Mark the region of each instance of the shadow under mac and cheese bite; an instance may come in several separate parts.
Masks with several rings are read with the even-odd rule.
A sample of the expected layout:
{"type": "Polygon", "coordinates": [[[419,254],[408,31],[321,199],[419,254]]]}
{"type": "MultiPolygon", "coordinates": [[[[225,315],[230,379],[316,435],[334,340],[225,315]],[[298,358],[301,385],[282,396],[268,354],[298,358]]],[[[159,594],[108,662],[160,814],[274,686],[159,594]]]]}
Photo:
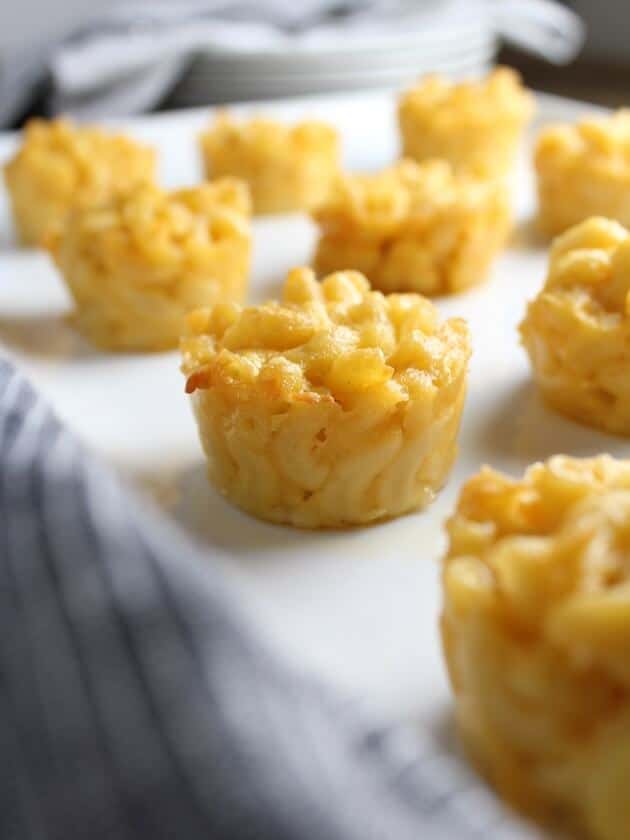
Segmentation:
{"type": "Polygon", "coordinates": [[[444,483],[456,453],[456,441],[465,394],[470,343],[467,325],[458,318],[439,323],[437,311],[429,301],[417,295],[385,295],[371,290],[366,279],[356,272],[339,272],[318,283],[311,269],[290,271],[281,301],[248,308],[224,304],[190,314],[191,335],[182,342],[183,362],[212,482],[231,502],[260,518],[307,528],[336,527],[364,524],[427,506],[444,483]]]}
{"type": "Polygon", "coordinates": [[[612,433],[630,435],[630,233],[618,223],[602,218],[592,218],[571,229],[554,241],[551,249],[548,275],[543,289],[529,305],[520,329],[522,342],[529,355],[534,377],[548,403],[558,411],[576,420],[612,433]]]}
{"type": "Polygon", "coordinates": [[[251,247],[249,194],[245,185],[234,179],[225,178],[194,188],[167,193],[154,186],[145,185],[102,205],[72,211],[63,230],[50,238],[49,247],[75,301],[74,324],[83,335],[98,347],[114,350],[151,351],[177,347],[186,326],[185,316],[193,309],[220,301],[242,302],[247,289],[251,247]]]}
{"type": "Polygon", "coordinates": [[[534,160],[537,177],[539,205],[539,223],[543,233],[555,235],[592,216],[604,216],[630,227],[630,109],[622,109],[606,117],[591,117],[574,124],[550,126],[540,133],[535,147],[534,160]]]}
{"type": "Polygon", "coordinates": [[[513,165],[521,134],[534,109],[533,97],[522,85],[518,73],[502,66],[478,82],[453,82],[438,76],[428,76],[404,93],[399,100],[398,115],[403,155],[420,161],[435,157],[447,159],[458,171],[463,170],[487,177],[503,177],[513,165]]]}
{"type": "Polygon", "coordinates": [[[375,174],[347,175],[338,177],[328,200],[312,213],[321,229],[314,259],[315,268],[322,274],[337,270],[355,269],[363,273],[374,287],[386,292],[416,292],[427,295],[455,293],[484,281],[492,261],[505,242],[510,226],[510,213],[507,193],[503,184],[454,174],[446,161],[434,160],[419,164],[411,160],[405,160],[375,174]]]}
{"type": "Polygon", "coordinates": [[[443,645],[455,699],[458,726],[468,752],[498,791],[519,808],[596,840],[626,840],[630,823],[630,658],[630,461],[617,461],[607,455],[584,460],[559,455],[532,467],[517,481],[486,467],[463,487],[456,511],[447,526],[450,543],[443,565],[443,645]]]}
{"type": "Polygon", "coordinates": [[[65,118],[49,121],[34,119],[27,124],[20,147],[13,158],[6,164],[4,172],[16,229],[21,242],[26,245],[40,245],[44,236],[52,229],[63,224],[68,212],[76,207],[82,208],[105,201],[121,191],[128,191],[135,185],[155,178],[156,158],[154,150],[120,134],[111,134],[92,126],[76,126],[65,118]]]}
{"type": "Polygon", "coordinates": [[[292,125],[261,117],[236,122],[228,114],[220,114],[213,123],[200,137],[201,149],[207,177],[234,176],[243,179],[250,187],[254,214],[273,214],[312,209],[328,196],[331,182],[339,168],[340,149],[337,131],[328,124],[311,120],[292,125]]]}

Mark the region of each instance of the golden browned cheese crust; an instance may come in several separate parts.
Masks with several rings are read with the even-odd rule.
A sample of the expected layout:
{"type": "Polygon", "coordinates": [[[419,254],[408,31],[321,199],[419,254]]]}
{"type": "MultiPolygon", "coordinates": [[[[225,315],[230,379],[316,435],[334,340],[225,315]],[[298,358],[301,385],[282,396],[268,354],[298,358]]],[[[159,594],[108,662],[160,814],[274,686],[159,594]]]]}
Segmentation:
{"type": "Polygon", "coordinates": [[[605,216],[630,227],[630,109],[622,109],[609,116],[585,119],[575,124],[551,126],[541,132],[537,140],[534,159],[537,176],[539,203],[539,224],[545,234],[555,235],[592,216],[605,216]]]}
{"type": "Polygon", "coordinates": [[[46,234],[63,223],[68,212],[75,207],[85,207],[105,201],[117,193],[131,189],[135,185],[155,178],[156,156],[154,151],[122,135],[109,134],[90,126],[76,126],[64,119],[48,121],[36,119],[27,124],[20,147],[14,157],[5,167],[4,174],[10,198],[15,226],[21,242],[26,245],[40,245],[46,234]]]}
{"type": "Polygon", "coordinates": [[[339,138],[333,127],[321,122],[307,121],[291,126],[260,117],[237,123],[226,114],[221,114],[200,138],[201,149],[207,176],[212,177],[231,175],[242,179],[250,186],[254,214],[272,214],[312,209],[327,197],[331,182],[339,168],[339,138]]]}
{"type": "Polygon", "coordinates": [[[374,287],[386,292],[417,292],[427,295],[455,293],[481,282],[486,278],[491,262],[504,243],[510,226],[509,202],[504,184],[455,175],[446,161],[434,160],[420,164],[407,159],[376,174],[340,176],[336,181],[330,196],[312,215],[321,228],[314,262],[321,275],[336,270],[354,269],[363,272],[374,287]]]}
{"type": "Polygon", "coordinates": [[[154,186],[145,185],[98,206],[71,212],[63,229],[49,239],[49,247],[75,301],[74,322],[79,331],[95,345],[109,350],[158,350],[176,347],[186,328],[186,316],[192,309],[220,301],[242,302],[247,288],[251,247],[249,195],[245,184],[228,178],[194,188],[167,193],[154,186]]]}
{"type": "Polygon", "coordinates": [[[547,401],[557,410],[581,422],[617,434],[630,435],[630,259],[630,237],[627,230],[617,223],[603,218],[592,218],[571,229],[554,241],[551,251],[548,275],[544,288],[528,306],[526,316],[520,327],[522,342],[529,355],[535,379],[547,401]]]}
{"type": "Polygon", "coordinates": [[[428,505],[445,480],[456,452],[456,440],[465,393],[470,344],[466,323],[456,318],[440,323],[431,302],[415,294],[386,296],[370,290],[367,280],[355,271],[333,274],[319,284],[310,269],[294,269],[287,278],[282,301],[249,308],[222,304],[190,315],[191,335],[182,342],[183,364],[213,482],[232,503],[261,518],[307,528],[344,527],[391,517],[428,505]]]}
{"type": "Polygon", "coordinates": [[[399,102],[398,113],[403,155],[421,161],[434,157],[445,158],[457,169],[489,177],[503,177],[513,165],[520,137],[534,110],[533,96],[522,86],[519,74],[508,68],[498,68],[479,82],[454,83],[438,76],[428,76],[402,95],[399,102]]]}
{"type": "Polygon", "coordinates": [[[630,463],[605,456],[583,460],[557,455],[546,463],[530,467],[521,480],[513,480],[486,467],[463,487],[456,512],[447,525],[450,544],[443,565],[444,606],[442,616],[443,645],[455,698],[458,726],[469,753],[500,793],[518,807],[594,840],[626,840],[630,823],[630,654],[630,463]]]}

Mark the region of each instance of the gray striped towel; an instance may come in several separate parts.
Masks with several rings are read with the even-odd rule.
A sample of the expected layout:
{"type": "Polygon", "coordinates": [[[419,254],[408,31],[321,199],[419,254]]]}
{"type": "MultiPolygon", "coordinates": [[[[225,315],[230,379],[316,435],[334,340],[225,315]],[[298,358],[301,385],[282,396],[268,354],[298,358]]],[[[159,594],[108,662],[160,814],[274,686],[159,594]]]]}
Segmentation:
{"type": "Polygon", "coordinates": [[[460,762],[430,738],[368,724],[353,704],[288,668],[253,632],[213,561],[130,491],[65,429],[25,379],[6,362],[0,361],[0,753],[3,762],[0,792],[0,837],[4,840],[31,838],[70,840],[180,839],[245,840],[467,840],[474,837],[518,837],[518,830],[490,794],[460,762]]]}

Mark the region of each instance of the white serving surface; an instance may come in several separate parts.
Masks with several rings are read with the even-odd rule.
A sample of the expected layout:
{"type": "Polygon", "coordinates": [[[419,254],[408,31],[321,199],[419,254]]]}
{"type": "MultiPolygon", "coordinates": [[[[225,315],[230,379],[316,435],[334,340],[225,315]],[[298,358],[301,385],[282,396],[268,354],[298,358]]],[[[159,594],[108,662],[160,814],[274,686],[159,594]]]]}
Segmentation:
{"type": "MultiPolygon", "coordinates": [[[[532,386],[525,354],[519,346],[516,328],[527,302],[541,286],[546,270],[546,245],[537,239],[532,226],[534,196],[529,157],[531,139],[542,123],[578,117],[593,106],[540,96],[537,117],[523,152],[515,187],[517,226],[508,250],[497,260],[489,282],[473,291],[437,302],[443,316],[462,315],[470,322],[474,346],[468,398],[460,439],[460,454],[447,486],[429,510],[368,528],[343,532],[304,532],[261,523],[230,507],[206,482],[204,464],[175,352],[152,355],[106,355],[89,348],[64,321],[70,299],[46,254],[18,250],[13,242],[5,195],[0,190],[0,346],[19,363],[71,427],[98,452],[156,498],[163,511],[196,537],[210,556],[216,556],[239,589],[248,613],[291,660],[356,696],[387,720],[418,722],[441,732],[448,726],[450,703],[437,629],[440,600],[437,562],[444,547],[443,522],[453,507],[460,484],[486,462],[517,475],[531,462],[561,452],[582,456],[605,452],[628,456],[628,443],[576,425],[547,410],[532,386]]],[[[307,115],[329,120],[342,131],[346,164],[353,169],[377,169],[397,155],[394,97],[381,94],[256,104],[252,110],[291,120],[307,115]]],[[[309,262],[316,232],[308,220],[298,216],[256,220],[252,300],[275,295],[288,268],[309,262]]],[[[210,115],[208,109],[157,115],[123,123],[128,132],[160,148],[163,182],[170,186],[194,183],[200,176],[195,137],[210,115]]],[[[8,157],[17,138],[0,135],[0,162],[8,157]]]]}

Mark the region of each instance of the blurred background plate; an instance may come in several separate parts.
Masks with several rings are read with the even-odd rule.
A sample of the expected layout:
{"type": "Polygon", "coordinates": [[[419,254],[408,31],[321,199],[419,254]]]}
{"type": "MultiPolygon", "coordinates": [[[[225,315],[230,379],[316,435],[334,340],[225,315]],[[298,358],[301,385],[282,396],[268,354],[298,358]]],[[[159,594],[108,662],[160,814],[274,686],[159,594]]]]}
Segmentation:
{"type": "Polygon", "coordinates": [[[393,88],[407,85],[423,74],[436,72],[457,78],[478,76],[486,72],[495,58],[501,41],[509,41],[558,63],[574,56],[583,35],[579,21],[566,9],[548,0],[403,0],[395,3],[376,20],[373,16],[311,27],[301,31],[277,34],[262,47],[235,37],[233,42],[224,38],[197,52],[187,72],[174,91],[169,103],[178,106],[198,105],[210,102],[251,101],[262,98],[375,88],[393,88]]]}
{"type": "Polygon", "coordinates": [[[495,56],[495,43],[491,41],[474,48],[467,48],[451,55],[432,58],[425,61],[415,56],[410,60],[387,64],[376,62],[370,68],[324,66],[312,69],[297,68],[292,72],[271,71],[265,68],[248,72],[243,68],[232,70],[228,67],[216,67],[216,58],[208,61],[201,59],[195,62],[183,81],[175,90],[173,98],[179,106],[193,106],[210,101],[221,102],[254,100],[267,97],[277,97],[324,92],[378,88],[394,88],[411,83],[420,75],[430,72],[443,73],[455,78],[481,75],[488,70],[495,56]]]}
{"type": "Polygon", "coordinates": [[[439,72],[454,76],[473,76],[485,72],[496,55],[498,36],[494,22],[494,6],[486,0],[437,0],[439,2],[409,3],[406,11],[399,6],[396,15],[379,21],[353,22],[352,27],[328,26],[284,37],[262,50],[253,47],[233,50],[212,48],[198,53],[171,99],[176,105],[189,106],[209,102],[224,102],[342,90],[397,87],[408,84],[424,73],[439,72]]]}

